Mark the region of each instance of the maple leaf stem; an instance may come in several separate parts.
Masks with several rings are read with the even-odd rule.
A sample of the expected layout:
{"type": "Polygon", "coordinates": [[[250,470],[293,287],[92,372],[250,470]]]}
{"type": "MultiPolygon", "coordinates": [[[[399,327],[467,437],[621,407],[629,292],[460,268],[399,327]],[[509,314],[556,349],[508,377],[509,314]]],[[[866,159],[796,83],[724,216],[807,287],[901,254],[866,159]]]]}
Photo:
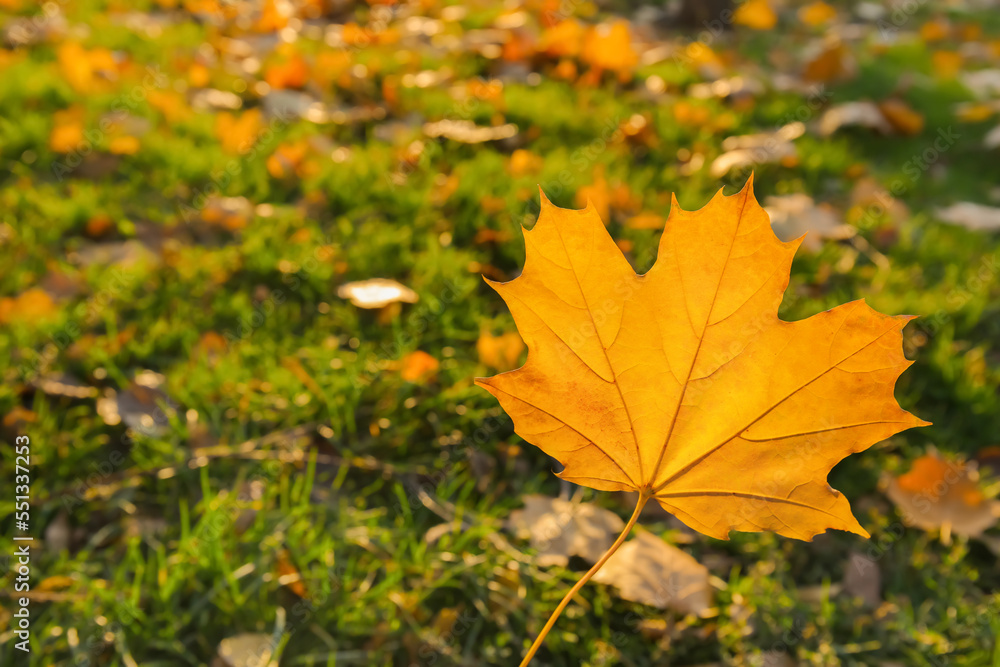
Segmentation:
{"type": "Polygon", "coordinates": [[[633,514],[616,540],[600,559],[593,565],[567,593],[556,608],[526,654],[519,667],[527,667],[542,644],[545,638],[565,608],[577,592],[597,573],[624,542],[636,523],[646,503],[651,496],[649,489],[641,491],[633,514]]]}

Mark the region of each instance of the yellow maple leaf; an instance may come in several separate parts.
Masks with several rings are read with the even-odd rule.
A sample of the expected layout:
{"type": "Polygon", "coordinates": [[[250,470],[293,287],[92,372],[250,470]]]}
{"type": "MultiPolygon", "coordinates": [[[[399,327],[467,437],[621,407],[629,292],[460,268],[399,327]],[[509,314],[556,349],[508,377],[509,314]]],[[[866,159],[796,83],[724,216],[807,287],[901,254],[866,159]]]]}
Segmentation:
{"type": "Polygon", "coordinates": [[[772,232],[768,216],[752,194],[752,175],[740,193],[724,197],[721,191],[700,211],[683,211],[674,197],[653,268],[638,276],[613,241],[593,206],[580,210],[558,209],[543,196],[538,223],[524,234],[527,260],[521,276],[507,283],[488,282],[504,299],[530,352],[522,368],[475,381],[498,398],[520,436],[563,463],[562,479],[599,490],[639,492],[636,511],[613,546],[566,595],[520,665],[527,665],[568,600],[621,546],[648,500],[654,499],[694,530],[725,540],[731,531],[770,531],[807,541],[830,527],[869,536],[852,514],[848,501],[827,483],[826,476],[841,459],[905,429],[928,424],[899,407],[892,393],[898,376],[912,363],[903,356],[901,331],[911,316],[885,316],[858,300],[793,323],[777,318],[794,254],[802,238],[783,244],[772,232]]]}
{"type": "Polygon", "coordinates": [[[530,352],[527,364],[515,371],[476,381],[496,396],[512,418],[517,432],[565,465],[561,478],[600,490],[640,492],[706,535],[726,539],[731,530],[770,531],[805,540],[831,527],[866,535],[843,496],[828,486],[825,477],[836,462],[906,428],[927,424],[899,407],[893,395],[894,380],[911,364],[902,354],[901,329],[911,317],[882,315],[858,300],[791,324],[776,316],[799,240],[782,244],[773,234],[768,217],[752,195],[752,179],[734,196],[717,195],[699,211],[682,211],[674,200],[661,240],[657,262],[646,275],[635,275],[592,207],[579,211],[560,209],[543,198],[539,221],[525,236],[527,260],[521,277],[506,283],[490,283],[506,301],[530,352]]]}

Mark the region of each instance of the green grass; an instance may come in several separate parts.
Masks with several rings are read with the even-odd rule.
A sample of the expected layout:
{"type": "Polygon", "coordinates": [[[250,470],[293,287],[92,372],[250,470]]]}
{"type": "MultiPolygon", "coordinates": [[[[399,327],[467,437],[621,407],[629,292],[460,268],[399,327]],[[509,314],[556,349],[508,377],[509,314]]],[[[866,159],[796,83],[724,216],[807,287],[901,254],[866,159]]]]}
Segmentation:
{"type": "MultiPolygon", "coordinates": [[[[537,184],[564,207],[602,164],[608,181],[627,183],[645,209],[665,214],[673,191],[686,208],[700,207],[721,185],[742,186],[742,178],[713,179],[707,169],[726,136],[770,129],[803,105],[798,94],[766,92],[747,110],[713,100],[698,103],[736,123],[725,131],[679,124],[670,111],[697,73],[670,61],[640,69],[638,83],[580,88],[544,75],[538,83],[507,82],[501,108],[482,101],[468,116],[483,124],[496,114],[519,126],[527,148],[544,159],[540,172],[514,177],[506,166],[512,146],[427,139],[416,124],[385,141],[375,127],[417,113],[430,120],[459,117],[447,89],[401,89],[399,105],[385,120],[337,125],[283,124],[247,158],[226,154],[213,133],[214,114],[199,111],[171,124],[146,101],[130,110],[151,125],[140,150],[103,178],[89,178],[82,167],[58,181],[48,141],[55,111],[79,104],[91,129],[138,80],[83,96],[55,69],[57,44],[38,44],[0,71],[0,294],[14,297],[58,272],[80,288],[48,319],[4,324],[0,339],[0,404],[4,481],[11,478],[14,432],[30,434],[32,446],[32,532],[40,539],[32,561],[33,590],[53,589],[32,604],[31,658],[13,649],[11,613],[15,607],[13,561],[0,570],[0,663],[43,665],[207,665],[225,636],[283,630],[281,665],[373,665],[514,664],[583,567],[538,568],[528,546],[502,531],[524,493],[559,494],[550,459],[518,438],[496,402],[471,379],[492,372],[478,362],[475,343],[481,328],[511,332],[513,320],[474,266],[513,278],[524,260],[519,225],[537,211],[537,184]],[[156,434],[105,424],[94,401],[47,394],[33,384],[40,373],[67,373],[100,390],[124,390],[143,368],[166,375],[166,393],[180,407],[156,434]],[[387,323],[335,296],[339,283],[376,276],[398,279],[421,295],[387,323]],[[235,234],[185,222],[185,213],[216,185],[223,194],[271,205],[235,234]],[[126,266],[76,265],[73,254],[87,250],[87,222],[100,214],[113,221],[104,243],[138,239],[154,248],[151,259],[126,266]],[[317,137],[331,142],[312,157],[317,169],[299,180],[276,179],[265,161],[284,142],[317,137]],[[403,382],[393,362],[419,348],[442,362],[435,381],[403,382]],[[634,114],[647,114],[656,141],[644,146],[596,139],[634,114]],[[284,552],[301,574],[305,601],[279,580],[284,552]],[[706,155],[706,168],[683,176],[676,153],[695,147],[706,155]],[[651,103],[641,80],[654,73],[672,83],[668,97],[651,103]],[[414,165],[400,163],[402,150],[419,138],[425,151],[414,165]],[[69,524],[68,549],[54,549],[55,525],[69,524]],[[227,342],[212,353],[198,344],[209,331],[227,342]],[[432,543],[424,534],[444,521],[455,527],[432,543]],[[506,241],[476,243],[484,229],[506,233],[506,241]],[[346,162],[328,159],[337,146],[350,150],[346,162]],[[456,177],[454,192],[444,200],[442,180],[456,177]],[[266,438],[301,426],[303,435],[266,438]]],[[[858,44],[859,77],[830,87],[830,103],[887,95],[904,74],[918,72],[902,96],[927,119],[920,136],[883,138],[860,128],[799,140],[800,164],[756,168],[756,197],[802,191],[847,210],[853,183],[844,170],[858,163],[883,187],[906,178],[900,199],[910,210],[890,241],[873,225],[861,234],[891,262],[886,276],[863,254],[848,271],[837,268],[854,249],[835,242],[797,258],[781,315],[795,320],[862,296],[879,311],[922,315],[906,329],[916,363],[897,384],[899,403],[935,425],[902,434],[838,465],[829,481],[848,496],[872,540],[835,532],[808,544],[767,534],[737,534],[727,543],[698,536],[685,547],[719,578],[714,617],[686,618],[621,600],[607,587],[590,583],[561,617],[536,662],[540,665],[755,665],[766,651],[785,650],[804,665],[1000,666],[1000,574],[995,556],[976,540],[942,544],[937,536],[906,526],[877,486],[883,472],[901,472],[931,444],[949,454],[971,456],[1000,434],[1000,238],[942,224],[933,209],[964,199],[987,203],[1000,178],[1000,163],[980,143],[993,123],[962,124],[958,141],[913,182],[902,168],[954,120],[953,104],[972,98],[960,85],[931,74],[928,46],[908,39],[877,56],[858,44]],[[851,553],[867,554],[881,570],[884,604],[874,610],[838,591],[851,553]]],[[[189,60],[212,30],[189,17],[149,42],[110,20],[102,2],[70,3],[70,20],[96,26],[84,44],[124,50],[139,64],[157,64],[175,81],[187,76],[170,54],[189,60]]],[[[379,73],[337,93],[345,106],[380,102],[382,82],[412,72],[390,47],[368,47],[357,57],[379,73]]],[[[608,229],[634,246],[629,256],[641,271],[653,262],[658,233],[626,228],[618,214],[608,229]]],[[[464,78],[494,74],[495,62],[473,55],[446,60],[424,55],[420,67],[451,66],[464,78]]],[[[717,44],[765,66],[771,41],[753,38],[717,44]]],[[[632,508],[615,496],[588,491],[583,496],[627,516],[632,508]]],[[[679,537],[678,525],[653,518],[643,526],[670,539],[679,537]]],[[[464,27],[488,26],[496,12],[473,9],[464,27]]],[[[13,506],[5,500],[0,525],[13,535],[13,506]]],[[[984,28],[996,31],[996,18],[984,10],[984,28]]],[[[216,71],[214,86],[232,80],[216,71]]]]}

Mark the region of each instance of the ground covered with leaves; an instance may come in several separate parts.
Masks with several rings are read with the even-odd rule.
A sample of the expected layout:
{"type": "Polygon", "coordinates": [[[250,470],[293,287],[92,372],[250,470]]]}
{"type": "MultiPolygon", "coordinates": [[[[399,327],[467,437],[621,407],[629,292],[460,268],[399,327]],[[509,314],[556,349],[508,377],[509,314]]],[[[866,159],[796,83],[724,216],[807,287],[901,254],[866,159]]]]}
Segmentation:
{"type": "MultiPolygon", "coordinates": [[[[617,533],[636,499],[559,484],[552,459],[519,439],[495,400],[472,380],[521,365],[525,350],[504,303],[481,281],[514,279],[525,261],[520,225],[532,226],[539,210],[538,185],[560,207],[594,205],[635,270],[648,271],[672,200],[696,210],[721,187],[735,193],[754,170],[755,191],[783,240],[809,233],[795,260],[780,316],[795,321],[859,297],[883,313],[920,315],[904,329],[904,353],[915,362],[895,388],[900,405],[934,425],[900,434],[835,467],[829,482],[846,495],[871,540],[836,530],[807,543],[765,533],[708,539],[650,505],[620,562],[576,596],[533,665],[1000,665],[1000,578],[997,518],[1000,400],[1000,17],[992,3],[800,3],[752,0],[683,29],[668,9],[617,2],[410,3],[55,0],[45,4],[0,0],[0,303],[4,489],[12,488],[15,435],[31,438],[32,665],[245,665],[247,651],[290,665],[514,665],[565,592],[617,533]]],[[[14,645],[15,562],[7,552],[0,575],[0,661],[24,665],[14,645]]],[[[4,499],[4,535],[16,534],[13,504],[4,499]]]]}

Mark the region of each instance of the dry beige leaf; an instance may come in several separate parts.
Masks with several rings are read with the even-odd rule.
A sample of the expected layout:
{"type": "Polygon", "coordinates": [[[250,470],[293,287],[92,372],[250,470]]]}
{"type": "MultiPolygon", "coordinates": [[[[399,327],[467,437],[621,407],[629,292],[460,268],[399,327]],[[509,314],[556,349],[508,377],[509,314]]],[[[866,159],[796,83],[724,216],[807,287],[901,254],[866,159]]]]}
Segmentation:
{"type": "Polygon", "coordinates": [[[275,646],[271,635],[259,633],[245,633],[222,640],[219,645],[217,659],[213,664],[222,667],[269,667],[275,646]]]}
{"type": "Polygon", "coordinates": [[[984,146],[989,149],[994,149],[1000,147],[1000,124],[988,132],[984,139],[984,146]]]}
{"type": "Polygon", "coordinates": [[[979,487],[979,476],[976,468],[944,460],[935,453],[921,457],[914,462],[911,471],[887,482],[887,494],[896,505],[908,525],[914,525],[928,531],[941,529],[942,542],[949,543],[951,533],[977,538],[1000,519],[1000,502],[986,497],[979,487]]]}
{"type": "Polygon", "coordinates": [[[350,282],[340,286],[337,293],[340,298],[350,300],[352,304],[360,308],[369,309],[378,309],[397,302],[416,303],[420,297],[411,289],[391,279],[376,278],[362,281],[350,282]]]}
{"type": "Polygon", "coordinates": [[[723,141],[722,147],[726,152],[716,158],[711,165],[710,174],[717,179],[735,169],[744,168],[756,165],[776,162],[797,157],[797,150],[792,142],[804,133],[806,127],[798,121],[787,125],[774,132],[746,135],[730,136],[723,141]]]}
{"type": "Polygon", "coordinates": [[[538,550],[537,563],[542,566],[556,565],[565,566],[571,556],[579,556],[591,563],[596,562],[610,547],[625,525],[621,518],[614,513],[589,503],[579,503],[538,495],[528,495],[523,498],[525,507],[512,513],[508,526],[522,536],[529,537],[533,547],[538,550]]]}
{"type": "Polygon", "coordinates": [[[622,598],[662,609],[671,609],[686,614],[702,614],[712,605],[712,592],[709,580],[709,571],[688,554],[650,533],[642,531],[620,548],[594,577],[594,581],[611,585],[617,588],[622,598]]]}
{"type": "Polygon", "coordinates": [[[771,227],[781,240],[787,242],[806,235],[801,246],[812,252],[816,252],[821,248],[823,239],[844,240],[854,237],[857,231],[853,226],[842,223],[842,217],[828,204],[816,204],[811,197],[803,193],[768,197],[765,201],[765,209],[771,220],[771,227]]]}
{"type": "Polygon", "coordinates": [[[996,97],[1000,92],[1000,69],[995,68],[991,69],[985,69],[967,72],[962,74],[960,78],[962,82],[977,98],[984,99],[990,99],[996,97]]]}
{"type": "Polygon", "coordinates": [[[740,149],[729,151],[717,157],[713,162],[710,168],[710,173],[713,178],[720,178],[735,169],[747,168],[752,166],[777,162],[787,158],[794,158],[798,155],[794,144],[787,142],[777,142],[772,145],[754,148],[740,149]]]}
{"type": "Polygon", "coordinates": [[[948,223],[960,225],[975,231],[991,231],[1000,230],[1000,208],[987,206],[970,202],[959,202],[948,207],[936,209],[935,213],[942,220],[948,223]]]}
{"type": "Polygon", "coordinates": [[[478,126],[471,121],[446,119],[436,122],[426,123],[423,127],[423,132],[431,138],[444,137],[458,142],[472,144],[511,138],[517,134],[518,129],[516,125],[509,123],[493,127],[478,126]]]}
{"type": "Polygon", "coordinates": [[[823,136],[829,136],[842,127],[859,125],[877,130],[885,134],[891,134],[893,130],[892,126],[875,103],[870,101],[854,101],[832,107],[824,113],[819,122],[819,133],[823,136]]]}

